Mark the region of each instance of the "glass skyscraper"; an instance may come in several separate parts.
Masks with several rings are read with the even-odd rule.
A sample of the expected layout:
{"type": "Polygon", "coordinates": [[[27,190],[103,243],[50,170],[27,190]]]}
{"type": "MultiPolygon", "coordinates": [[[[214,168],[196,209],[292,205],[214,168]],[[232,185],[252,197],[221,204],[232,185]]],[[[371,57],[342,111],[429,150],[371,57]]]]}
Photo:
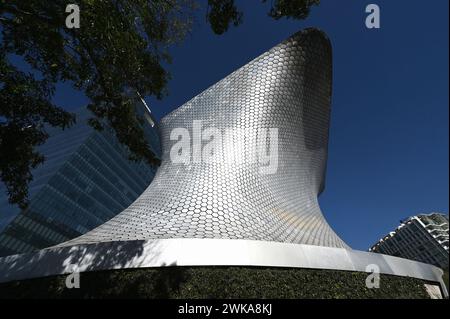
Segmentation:
{"type": "Polygon", "coordinates": [[[402,222],[395,231],[391,232],[370,248],[371,252],[386,254],[423,262],[435,265],[444,269],[449,267],[449,222],[448,215],[437,213],[432,213],[428,214],[420,214],[409,218],[402,222]]]}
{"type": "MultiPolygon", "coordinates": [[[[77,110],[77,123],[69,129],[64,130],[53,128],[47,130],[50,136],[46,143],[38,149],[46,158],[45,162],[33,171],[33,180],[29,186],[29,195],[30,203],[27,209],[22,211],[15,205],[9,204],[4,185],[0,181],[0,256],[27,252],[51,246],[76,237],[94,228],[115,216],[130,205],[145,189],[150,183],[154,176],[156,168],[144,162],[134,162],[129,160],[129,151],[124,145],[120,144],[111,129],[107,127],[101,131],[94,130],[87,123],[87,119],[94,116],[85,108],[77,110]]],[[[145,105],[136,105],[136,111],[145,117],[144,128],[147,141],[154,152],[159,156],[160,150],[158,134],[145,105]]]]}

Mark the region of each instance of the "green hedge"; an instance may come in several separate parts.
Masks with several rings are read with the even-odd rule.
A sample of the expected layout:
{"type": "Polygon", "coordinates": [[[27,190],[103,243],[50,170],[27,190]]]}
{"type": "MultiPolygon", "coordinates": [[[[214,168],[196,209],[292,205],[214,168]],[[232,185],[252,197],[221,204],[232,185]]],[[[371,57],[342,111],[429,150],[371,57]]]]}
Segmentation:
{"type": "Polygon", "coordinates": [[[135,269],[80,273],[80,289],[68,289],[65,285],[66,276],[58,276],[5,283],[0,285],[0,298],[315,298],[428,298],[423,281],[411,278],[381,275],[380,288],[376,289],[368,289],[365,285],[367,274],[358,272],[285,268],[233,267],[167,267],[159,268],[135,269]]]}

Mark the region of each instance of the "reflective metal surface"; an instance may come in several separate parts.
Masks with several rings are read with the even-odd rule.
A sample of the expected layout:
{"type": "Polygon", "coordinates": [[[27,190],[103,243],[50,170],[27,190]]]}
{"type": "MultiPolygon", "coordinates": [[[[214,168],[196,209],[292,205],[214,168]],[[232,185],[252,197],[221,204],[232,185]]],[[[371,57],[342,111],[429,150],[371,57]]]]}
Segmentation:
{"type": "MultiPolygon", "coordinates": [[[[248,266],[283,267],[341,270],[348,271],[371,272],[375,264],[382,274],[413,277],[440,284],[444,296],[449,296],[442,280],[442,270],[434,266],[401,258],[379,254],[346,249],[308,245],[246,240],[204,239],[164,239],[158,240],[104,242],[93,244],[85,244],[68,247],[60,247],[43,250],[39,252],[0,258],[0,282],[55,275],[77,272],[134,268],[174,266],[248,266]]],[[[360,283],[365,286],[365,281],[360,283]]]]}
{"type": "Polygon", "coordinates": [[[236,71],[163,118],[160,124],[163,152],[162,163],[154,180],[145,192],[127,209],[114,218],[92,231],[74,240],[62,244],[62,246],[107,241],[176,238],[213,238],[246,239],[296,243],[334,247],[347,247],[326,222],[319,207],[317,197],[323,186],[326,166],[331,89],[331,47],[329,41],[323,33],[314,29],[308,29],[296,34],[236,71]],[[234,137],[222,140],[224,156],[235,156],[235,162],[220,160],[213,163],[196,162],[192,150],[188,163],[173,163],[169,155],[175,142],[169,138],[174,129],[182,128],[194,134],[193,121],[202,121],[203,128],[213,128],[219,132],[234,131],[234,137]],[[261,162],[250,162],[255,151],[254,144],[261,140],[260,134],[269,128],[278,128],[278,151],[276,171],[271,174],[261,174],[261,162]]]}
{"type": "Polygon", "coordinates": [[[324,188],[330,109],[331,85],[331,49],[329,41],[323,33],[313,28],[296,34],[225,78],[165,117],[160,123],[163,152],[162,164],[150,186],[130,207],[109,221],[85,235],[55,247],[35,253],[0,258],[0,282],[81,271],[168,266],[227,265],[316,268],[367,272],[370,264],[378,265],[381,273],[418,278],[442,283],[442,271],[434,266],[395,257],[351,250],[334,232],[326,222],[319,207],[317,197],[324,188]],[[230,163],[226,161],[196,162],[192,153],[186,163],[173,163],[170,154],[175,142],[169,138],[174,129],[181,128],[191,132],[195,130],[194,121],[202,121],[203,125],[222,131],[229,129],[247,129],[244,134],[237,134],[223,142],[226,153],[244,160],[230,163]],[[259,133],[269,128],[278,128],[278,143],[277,170],[272,174],[261,174],[261,163],[245,160],[252,157],[252,143],[259,140],[259,133]]]}

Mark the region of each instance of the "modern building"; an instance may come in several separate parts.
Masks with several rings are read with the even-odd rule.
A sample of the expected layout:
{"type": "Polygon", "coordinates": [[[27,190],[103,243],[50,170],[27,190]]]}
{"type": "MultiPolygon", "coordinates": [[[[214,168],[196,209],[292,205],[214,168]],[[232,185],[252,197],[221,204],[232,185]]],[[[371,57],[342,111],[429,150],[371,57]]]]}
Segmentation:
{"type": "Polygon", "coordinates": [[[400,226],[394,231],[385,236],[369,249],[369,251],[379,253],[405,258],[435,265],[442,268],[448,268],[449,264],[449,220],[448,215],[437,213],[432,213],[428,214],[421,214],[410,217],[401,222],[400,226]]]}
{"type": "MultiPolygon", "coordinates": [[[[48,127],[49,139],[38,149],[46,158],[44,163],[32,171],[33,179],[29,186],[29,195],[30,203],[27,209],[22,211],[15,205],[9,204],[4,185],[0,185],[0,256],[23,253],[51,246],[79,236],[107,221],[126,208],[144,191],[155,175],[155,168],[143,162],[133,162],[128,159],[129,153],[126,147],[120,144],[111,129],[107,127],[102,131],[96,131],[87,124],[87,119],[93,116],[87,109],[83,108],[75,112],[77,116],[77,123],[67,130],[48,127]]],[[[150,146],[158,154],[160,153],[159,138],[155,128],[148,120],[143,127],[150,146]]],[[[148,114],[144,105],[136,104],[136,111],[142,115],[148,114]]]]}
{"type": "Polygon", "coordinates": [[[62,245],[70,245],[101,241],[114,241],[120,238],[139,240],[174,238],[215,238],[260,240],[345,248],[346,244],[335,233],[326,221],[320,209],[317,198],[324,188],[330,114],[331,86],[331,49],[328,41],[321,33],[312,32],[304,35],[302,39],[292,38],[236,71],[163,118],[160,124],[161,139],[163,147],[162,164],[154,182],[134,204],[114,218],[90,232],[62,245]],[[216,158],[209,161],[193,153],[198,145],[202,156],[207,147],[208,128],[214,129],[221,141],[216,158]],[[259,149],[269,153],[269,129],[277,130],[277,153],[272,162],[263,163],[257,158],[259,149]],[[187,158],[174,159],[173,151],[181,141],[177,142],[180,137],[173,134],[181,129],[190,134],[190,150],[184,150],[187,158]],[[265,174],[260,171],[269,168],[271,164],[274,170],[265,174]],[[203,135],[195,137],[197,131],[203,135]]]}
{"type": "Polygon", "coordinates": [[[373,272],[376,264],[377,271],[383,274],[417,278],[441,284],[445,296],[446,291],[442,281],[442,270],[434,266],[405,259],[353,250],[336,234],[326,220],[319,206],[318,197],[324,189],[327,156],[332,86],[332,53],[330,41],[323,32],[316,29],[307,29],[294,35],[237,70],[164,117],[159,124],[162,149],[161,165],[150,185],[136,201],[122,212],[105,223],[81,236],[40,252],[0,259],[0,282],[78,272],[171,266],[241,266],[305,268],[360,272],[373,272]]]}

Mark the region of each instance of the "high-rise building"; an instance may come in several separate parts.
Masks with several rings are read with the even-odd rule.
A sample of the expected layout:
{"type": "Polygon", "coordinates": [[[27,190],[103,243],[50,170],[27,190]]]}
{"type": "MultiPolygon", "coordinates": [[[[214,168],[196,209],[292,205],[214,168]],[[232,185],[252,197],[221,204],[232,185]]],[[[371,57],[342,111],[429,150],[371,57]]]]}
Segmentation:
{"type": "Polygon", "coordinates": [[[368,250],[372,252],[381,253],[405,258],[435,265],[442,268],[448,268],[449,264],[449,220],[448,215],[437,213],[432,213],[428,214],[421,214],[410,217],[401,222],[400,226],[394,231],[385,236],[368,250]]]}
{"type": "MultiPolygon", "coordinates": [[[[55,245],[85,233],[110,219],[127,207],[144,191],[154,177],[155,168],[144,162],[134,162],[129,160],[129,150],[119,143],[111,129],[107,125],[103,131],[96,131],[87,124],[87,119],[94,116],[85,107],[76,111],[77,121],[75,125],[65,130],[54,128],[46,129],[50,136],[46,143],[37,149],[45,156],[45,162],[32,171],[33,179],[29,186],[29,207],[21,211],[17,205],[9,205],[4,185],[0,183],[0,256],[27,252],[55,245]]],[[[159,155],[160,151],[158,135],[145,106],[138,103],[135,111],[148,118],[143,125],[146,138],[151,148],[159,155]]]]}

